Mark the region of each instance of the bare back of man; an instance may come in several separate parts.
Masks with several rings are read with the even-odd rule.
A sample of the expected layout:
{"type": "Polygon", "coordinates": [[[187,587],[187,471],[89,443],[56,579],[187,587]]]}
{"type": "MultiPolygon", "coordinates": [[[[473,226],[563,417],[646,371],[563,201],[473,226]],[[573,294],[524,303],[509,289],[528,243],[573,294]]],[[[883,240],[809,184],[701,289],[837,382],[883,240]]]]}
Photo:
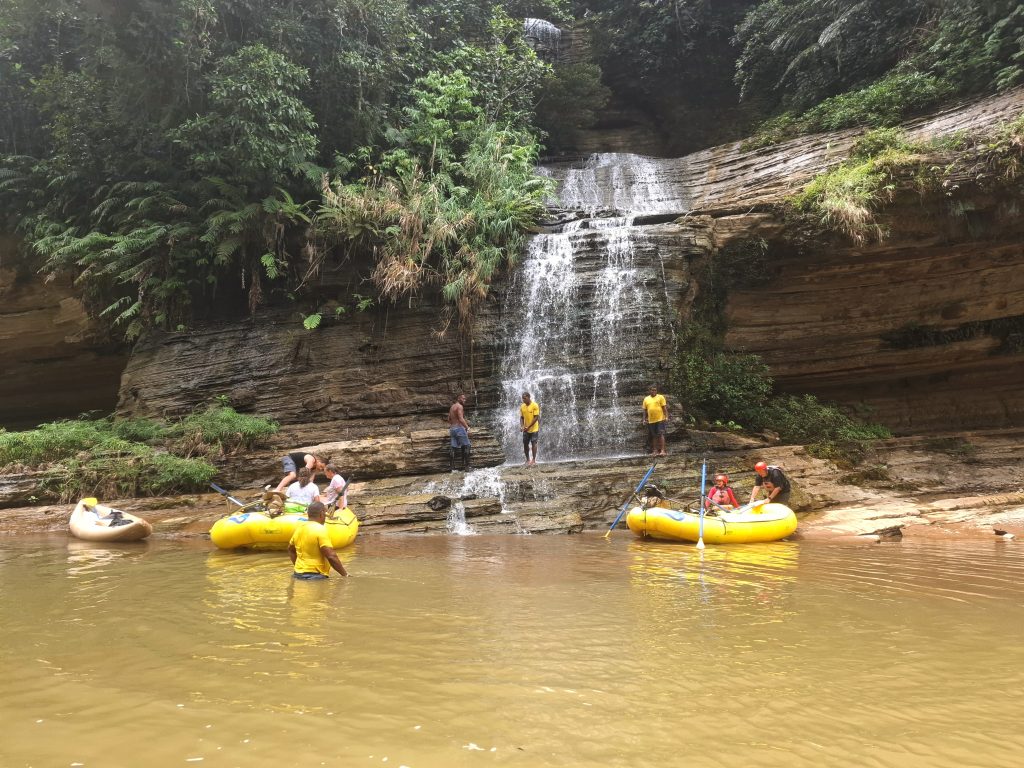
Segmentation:
{"type": "Polygon", "coordinates": [[[460,450],[463,461],[463,469],[467,471],[470,469],[470,446],[469,433],[470,429],[465,417],[464,407],[466,400],[465,394],[459,394],[449,409],[448,415],[450,438],[450,470],[455,472],[455,458],[456,450],[460,450]]]}

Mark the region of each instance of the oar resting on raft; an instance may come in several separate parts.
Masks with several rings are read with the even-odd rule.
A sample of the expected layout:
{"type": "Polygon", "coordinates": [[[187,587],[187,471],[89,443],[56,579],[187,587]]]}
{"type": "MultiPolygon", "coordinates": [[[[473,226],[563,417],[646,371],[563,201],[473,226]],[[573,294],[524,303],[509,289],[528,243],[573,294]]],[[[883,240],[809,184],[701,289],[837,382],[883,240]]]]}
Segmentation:
{"type": "Polygon", "coordinates": [[[640,490],[645,484],[650,475],[652,474],[657,464],[657,459],[652,465],[638,485],[625,501],[617,516],[604,536],[605,538],[609,537],[613,529],[614,529],[625,512],[628,505],[633,498],[636,497],[640,490]]]}

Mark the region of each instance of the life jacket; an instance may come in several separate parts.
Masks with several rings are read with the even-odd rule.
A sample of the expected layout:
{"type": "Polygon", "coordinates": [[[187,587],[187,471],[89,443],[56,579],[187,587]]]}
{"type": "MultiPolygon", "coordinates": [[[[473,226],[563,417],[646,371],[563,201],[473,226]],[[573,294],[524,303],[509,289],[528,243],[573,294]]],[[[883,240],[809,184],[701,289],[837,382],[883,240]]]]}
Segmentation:
{"type": "Polygon", "coordinates": [[[731,487],[728,485],[722,488],[714,485],[708,494],[708,498],[714,503],[723,506],[727,504],[737,505],[738,502],[731,487]]]}

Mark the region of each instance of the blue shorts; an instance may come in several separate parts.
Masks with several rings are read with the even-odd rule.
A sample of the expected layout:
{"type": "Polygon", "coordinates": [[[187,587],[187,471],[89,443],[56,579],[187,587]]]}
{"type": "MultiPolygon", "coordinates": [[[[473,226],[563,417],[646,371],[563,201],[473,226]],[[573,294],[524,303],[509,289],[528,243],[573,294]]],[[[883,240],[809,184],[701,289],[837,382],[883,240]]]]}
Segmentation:
{"type": "Polygon", "coordinates": [[[282,463],[284,474],[297,473],[297,468],[294,461],[290,455],[288,455],[282,458],[282,463]]]}
{"type": "Polygon", "coordinates": [[[296,572],[292,574],[295,579],[304,580],[319,580],[328,579],[328,576],[325,575],[318,572],[296,572]]]}
{"type": "Polygon", "coordinates": [[[648,424],[648,429],[650,437],[655,437],[665,435],[666,431],[666,419],[658,422],[648,424]]]}
{"type": "Polygon", "coordinates": [[[451,427],[450,432],[451,448],[466,448],[470,447],[470,443],[467,431],[462,427],[451,427]]]}
{"type": "Polygon", "coordinates": [[[524,446],[527,446],[531,443],[535,444],[538,442],[539,430],[535,432],[523,432],[523,437],[522,437],[524,446]]]}

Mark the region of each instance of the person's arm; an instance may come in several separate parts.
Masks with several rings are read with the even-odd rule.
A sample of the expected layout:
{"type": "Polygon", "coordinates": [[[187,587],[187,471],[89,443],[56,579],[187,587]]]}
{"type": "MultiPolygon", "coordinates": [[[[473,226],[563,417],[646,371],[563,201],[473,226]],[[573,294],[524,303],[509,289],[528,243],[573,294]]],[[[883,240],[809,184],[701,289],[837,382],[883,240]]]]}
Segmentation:
{"type": "Polygon", "coordinates": [[[525,417],[523,412],[520,407],[520,421],[521,431],[524,432],[527,430],[527,426],[525,422],[525,417]]]}
{"type": "Polygon", "coordinates": [[[323,556],[340,575],[348,577],[348,573],[341,562],[333,547],[327,546],[321,546],[320,549],[323,556]]]}
{"type": "Polygon", "coordinates": [[[648,424],[648,411],[647,404],[645,399],[643,406],[643,413],[642,424],[648,424]]]}
{"type": "Polygon", "coordinates": [[[539,424],[540,413],[538,409],[530,423],[526,427],[527,431],[531,430],[535,424],[539,424]]]}
{"type": "Polygon", "coordinates": [[[669,411],[666,398],[662,397],[662,408],[665,421],[669,419],[669,411]]]}
{"type": "Polygon", "coordinates": [[[730,487],[728,491],[729,495],[730,503],[735,507],[741,506],[738,501],[732,489],[730,487]]]}
{"type": "Polygon", "coordinates": [[[288,552],[292,565],[294,566],[296,562],[297,558],[297,552],[294,543],[289,542],[288,548],[288,552]]]}
{"type": "Polygon", "coordinates": [[[468,434],[470,428],[468,423],[466,420],[463,406],[460,404],[458,411],[458,420],[461,426],[465,428],[468,434]]]}

